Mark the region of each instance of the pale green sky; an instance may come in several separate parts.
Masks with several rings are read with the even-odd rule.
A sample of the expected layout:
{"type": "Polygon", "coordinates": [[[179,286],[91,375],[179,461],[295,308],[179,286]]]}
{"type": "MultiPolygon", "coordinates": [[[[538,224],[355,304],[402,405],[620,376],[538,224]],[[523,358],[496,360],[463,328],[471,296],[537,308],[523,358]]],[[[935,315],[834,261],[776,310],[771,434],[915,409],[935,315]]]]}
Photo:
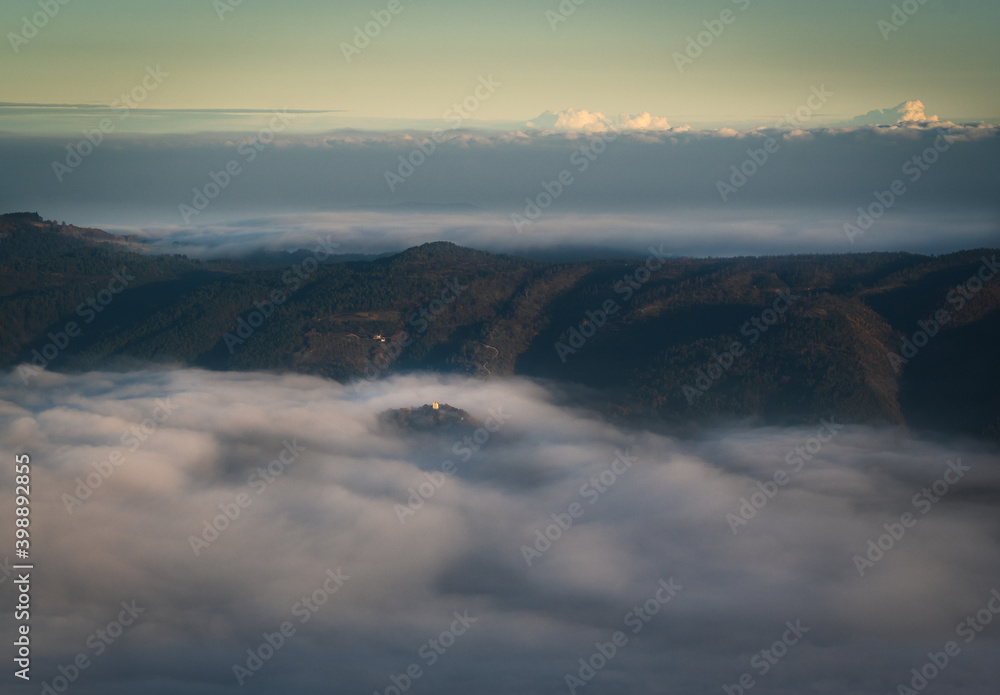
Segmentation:
{"type": "MultiPolygon", "coordinates": [[[[554,31],[544,13],[558,10],[559,0],[400,0],[403,9],[349,64],[339,47],[390,0],[343,2],[318,0],[245,0],[220,20],[212,0],[71,0],[15,52],[9,35],[21,32],[24,18],[40,12],[38,0],[5,0],[0,6],[0,101],[10,103],[79,103],[105,105],[140,82],[148,66],[159,66],[170,75],[141,105],[153,109],[305,109],[345,111],[321,122],[363,125],[370,119],[440,119],[451,104],[472,94],[480,76],[491,76],[503,85],[473,114],[480,120],[524,121],[546,110],[589,109],[613,115],[648,111],[675,124],[766,124],[803,103],[811,86],[823,84],[837,96],[827,105],[830,118],[843,119],[917,98],[941,118],[998,120],[1000,113],[1000,4],[993,0],[929,0],[886,41],[875,24],[890,17],[893,1],[718,0],[587,0],[554,31]],[[736,19],[681,74],[671,56],[728,8],[736,19]]],[[[167,114],[156,129],[172,130],[174,120],[167,114]]],[[[37,118],[38,132],[46,131],[46,118],[37,118]]]]}

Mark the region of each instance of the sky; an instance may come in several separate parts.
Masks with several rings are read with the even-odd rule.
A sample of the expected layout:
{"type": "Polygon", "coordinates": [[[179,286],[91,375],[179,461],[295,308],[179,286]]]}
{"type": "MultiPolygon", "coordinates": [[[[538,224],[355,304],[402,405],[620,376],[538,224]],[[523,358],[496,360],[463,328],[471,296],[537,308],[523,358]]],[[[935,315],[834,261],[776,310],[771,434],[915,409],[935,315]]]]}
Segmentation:
{"type": "Polygon", "coordinates": [[[56,2],[47,14],[36,1],[13,0],[0,6],[4,42],[0,64],[0,210],[37,210],[43,217],[203,249],[224,247],[218,230],[243,226],[270,231],[263,246],[324,221],[356,251],[401,250],[409,243],[449,238],[496,250],[563,244],[579,219],[602,214],[603,229],[590,225],[570,244],[641,249],[656,224],[678,253],[728,255],[817,251],[898,250],[935,253],[991,245],[996,237],[1000,87],[1000,6],[990,0],[932,0],[903,7],[887,1],[795,2],[780,0],[513,2],[414,0],[352,2],[232,0],[56,2]],[[881,209],[877,197],[898,181],[906,187],[861,235],[851,231],[881,209]],[[401,225],[398,213],[424,233],[391,236],[401,225]]]}
{"type": "MultiPolygon", "coordinates": [[[[504,86],[473,115],[478,121],[523,122],[548,110],[585,109],[611,114],[648,112],[677,124],[769,124],[799,103],[810,84],[825,84],[839,95],[822,116],[833,121],[918,98],[943,118],[958,121],[1000,119],[1000,93],[996,90],[1000,48],[994,40],[1000,9],[992,0],[931,0],[884,38],[878,23],[891,21],[893,2],[871,1],[715,0],[709,3],[671,0],[590,0],[580,3],[550,1],[400,0],[398,14],[387,13],[388,0],[356,2],[233,0],[107,0],[65,3],[26,43],[10,40],[11,33],[24,33],[24,18],[40,10],[36,0],[11,0],[0,7],[0,26],[7,37],[0,61],[1,100],[6,103],[106,105],[138,83],[147,66],[159,66],[171,77],[140,106],[148,109],[231,110],[280,108],[338,112],[316,120],[314,127],[439,119],[452,104],[468,95],[480,76],[492,76],[504,86]],[[706,21],[719,33],[693,62],[679,71],[675,55],[685,53],[689,39],[706,30],[706,21]],[[344,49],[374,14],[392,17],[367,46],[345,57],[344,49]],[[728,25],[719,23],[721,13],[730,12],[728,25]]],[[[183,132],[196,124],[175,114],[163,116],[156,129],[183,132]]],[[[43,117],[33,123],[39,135],[56,126],[43,117]]]]}

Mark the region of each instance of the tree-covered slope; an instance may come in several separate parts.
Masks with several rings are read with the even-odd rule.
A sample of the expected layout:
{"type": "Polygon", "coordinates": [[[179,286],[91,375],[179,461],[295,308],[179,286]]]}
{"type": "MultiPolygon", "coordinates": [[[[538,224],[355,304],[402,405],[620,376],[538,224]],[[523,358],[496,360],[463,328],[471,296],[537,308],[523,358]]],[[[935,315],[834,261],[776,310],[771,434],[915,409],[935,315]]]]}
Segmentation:
{"type": "Polygon", "coordinates": [[[417,369],[450,371],[486,377],[519,374],[586,386],[609,413],[679,423],[745,419],[771,423],[806,422],[832,416],[843,422],[898,423],[981,434],[1000,426],[1000,371],[992,347],[1000,334],[1000,277],[985,280],[997,251],[977,250],[937,257],[892,253],[717,259],[658,258],[552,263],[486,253],[439,241],[371,261],[319,262],[307,253],[288,254],[289,267],[273,268],[274,257],[252,264],[233,262],[203,263],[182,257],[145,255],[118,238],[18,215],[0,217],[0,363],[9,367],[32,362],[57,370],[127,367],[151,362],[229,370],[270,369],[314,373],[346,381],[417,369]],[[70,341],[60,338],[71,320],[81,330],[70,341]],[[53,338],[66,343],[52,360],[37,356],[52,353],[53,338]]]}

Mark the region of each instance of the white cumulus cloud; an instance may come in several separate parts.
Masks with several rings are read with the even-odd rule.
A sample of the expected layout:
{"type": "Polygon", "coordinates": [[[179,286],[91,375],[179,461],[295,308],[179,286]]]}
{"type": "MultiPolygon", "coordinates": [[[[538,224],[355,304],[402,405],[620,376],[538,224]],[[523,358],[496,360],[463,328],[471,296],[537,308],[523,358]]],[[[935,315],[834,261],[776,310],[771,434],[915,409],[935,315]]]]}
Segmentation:
{"type": "Polygon", "coordinates": [[[896,110],[901,115],[897,123],[930,122],[937,122],[939,119],[937,115],[927,116],[925,112],[925,107],[922,101],[918,100],[907,101],[899,105],[896,110]]]}
{"type": "Polygon", "coordinates": [[[847,125],[878,125],[882,126],[897,125],[913,126],[928,123],[939,123],[939,117],[935,115],[927,116],[923,102],[919,100],[907,100],[892,108],[872,111],[851,120],[847,125]]]}
{"type": "Polygon", "coordinates": [[[602,113],[585,109],[567,109],[562,111],[554,112],[549,111],[528,122],[527,126],[543,130],[590,132],[605,132],[609,130],[661,131],[672,129],[666,117],[652,115],[648,111],[637,114],[624,113],[615,118],[609,117],[602,113]]]}
{"type": "Polygon", "coordinates": [[[669,130],[671,127],[665,117],[653,116],[648,112],[644,112],[636,115],[628,114],[622,114],[619,118],[619,128],[630,130],[669,130]]]}

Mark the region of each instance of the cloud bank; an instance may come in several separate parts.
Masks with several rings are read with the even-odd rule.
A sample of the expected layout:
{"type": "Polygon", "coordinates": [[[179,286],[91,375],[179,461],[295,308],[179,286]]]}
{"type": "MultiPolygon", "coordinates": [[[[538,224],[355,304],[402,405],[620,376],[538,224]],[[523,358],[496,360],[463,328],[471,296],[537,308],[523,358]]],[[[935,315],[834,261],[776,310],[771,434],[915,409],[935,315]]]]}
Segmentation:
{"type": "MultiPolygon", "coordinates": [[[[395,377],[360,390],[312,377],[177,371],[122,374],[42,375],[30,390],[9,374],[0,383],[0,449],[7,460],[26,450],[33,456],[32,523],[36,572],[31,629],[35,642],[32,693],[83,652],[93,661],[71,687],[78,694],[242,692],[234,666],[248,668],[244,687],[251,692],[385,692],[417,663],[416,689],[436,693],[551,693],[568,691],[566,677],[621,631],[628,642],[576,692],[700,695],[737,682],[744,672],[775,693],[891,692],[951,639],[963,649],[934,683],[940,692],[988,695],[1000,678],[995,624],[967,643],[955,633],[959,622],[985,608],[1000,580],[997,452],[967,440],[932,440],[898,430],[845,427],[814,449],[821,424],[801,429],[734,429],[683,441],[653,432],[618,428],[570,405],[564,395],[524,380],[478,382],[433,376],[395,377]],[[400,433],[379,428],[378,412],[435,400],[463,408],[485,425],[471,446],[457,434],[400,433]],[[918,519],[861,573],[856,558],[907,511],[918,519]],[[87,640],[121,615],[123,600],[145,611],[98,655],[87,640]],[[761,653],[789,634],[788,622],[808,629],[763,674],[761,653]],[[116,450],[118,466],[77,505],[66,502],[116,450]],[[246,650],[256,651],[287,622],[293,630],[254,670],[246,650]],[[946,490],[933,487],[957,460],[965,470],[946,490]],[[753,499],[760,507],[745,525],[733,525],[732,516],[753,499]],[[790,478],[771,498],[762,497],[780,469],[790,478]],[[211,523],[222,529],[196,553],[191,537],[208,537],[211,523]],[[938,501],[914,503],[930,485],[938,501]],[[795,447],[814,453],[797,465],[795,447]],[[449,459],[455,474],[440,473],[449,459]]],[[[12,466],[6,466],[0,488],[12,495],[12,466]]],[[[14,525],[9,504],[0,513],[0,524],[14,525]]]]}
{"type": "Polygon", "coordinates": [[[547,111],[526,124],[529,129],[588,132],[605,132],[613,130],[652,131],[671,131],[671,127],[665,117],[654,116],[647,112],[636,114],[622,114],[616,119],[612,119],[599,112],[592,112],[585,109],[569,109],[557,112],[547,111]]]}
{"type": "Polygon", "coordinates": [[[928,116],[925,112],[925,106],[921,100],[909,100],[901,103],[893,108],[881,110],[874,110],[850,120],[850,124],[855,126],[876,125],[882,126],[893,125],[907,126],[914,125],[938,125],[940,121],[937,115],[928,116]]]}
{"type": "MultiPolygon", "coordinates": [[[[268,142],[216,135],[110,138],[58,181],[52,166],[79,144],[57,139],[0,139],[0,156],[8,164],[0,174],[0,210],[39,210],[46,218],[104,227],[190,231],[250,218],[374,211],[415,214],[431,211],[466,214],[445,228],[492,226],[490,218],[535,217],[521,235],[512,223],[506,228],[507,248],[517,243],[548,243],[543,231],[557,219],[579,218],[587,229],[591,217],[604,215],[603,243],[612,245],[631,228],[659,218],[667,230],[697,215],[703,224],[699,245],[708,254],[772,253],[779,246],[793,252],[874,250],[945,251],[983,245],[984,221],[997,233],[996,161],[1000,156],[998,128],[981,124],[921,129],[905,125],[802,130],[704,131],[535,132],[489,133],[457,131],[438,136],[419,132],[369,133],[343,132],[322,136],[266,133],[268,142]],[[859,244],[848,244],[842,228],[898,179],[907,187],[859,244]],[[749,233],[741,243],[708,233],[728,220],[745,220],[747,228],[766,224],[777,231],[763,243],[749,233]]],[[[579,243],[593,244],[584,231],[579,243]]],[[[427,226],[414,216],[414,227],[427,226]]]]}

